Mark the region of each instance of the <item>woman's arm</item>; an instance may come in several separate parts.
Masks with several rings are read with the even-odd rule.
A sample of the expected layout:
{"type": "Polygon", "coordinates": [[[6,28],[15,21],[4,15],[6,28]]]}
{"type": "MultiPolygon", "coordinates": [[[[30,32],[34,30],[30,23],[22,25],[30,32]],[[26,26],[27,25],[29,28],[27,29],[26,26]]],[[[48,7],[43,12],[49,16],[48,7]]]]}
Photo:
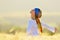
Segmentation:
{"type": "Polygon", "coordinates": [[[50,26],[47,24],[43,22],[41,22],[42,27],[43,27],[54,33],[55,33],[55,28],[51,26],[50,26]]]}

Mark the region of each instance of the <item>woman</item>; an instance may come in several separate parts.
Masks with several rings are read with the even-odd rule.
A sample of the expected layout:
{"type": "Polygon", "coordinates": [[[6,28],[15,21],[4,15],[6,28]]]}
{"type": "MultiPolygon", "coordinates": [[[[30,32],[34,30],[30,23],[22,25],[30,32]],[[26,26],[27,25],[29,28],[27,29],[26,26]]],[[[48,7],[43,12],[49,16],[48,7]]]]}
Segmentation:
{"type": "Polygon", "coordinates": [[[55,28],[51,27],[45,23],[41,22],[40,22],[39,18],[41,18],[42,14],[41,10],[39,8],[35,8],[33,9],[32,9],[30,13],[31,13],[31,18],[28,23],[27,33],[30,35],[39,35],[37,34],[42,33],[42,27],[43,27],[54,33],[55,33],[56,29],[55,31],[55,28]]]}

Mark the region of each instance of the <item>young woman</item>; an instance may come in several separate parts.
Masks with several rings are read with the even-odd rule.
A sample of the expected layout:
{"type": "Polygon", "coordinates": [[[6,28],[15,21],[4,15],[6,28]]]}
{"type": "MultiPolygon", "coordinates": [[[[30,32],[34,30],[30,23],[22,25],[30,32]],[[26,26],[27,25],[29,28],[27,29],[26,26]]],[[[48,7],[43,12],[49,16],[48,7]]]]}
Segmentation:
{"type": "Polygon", "coordinates": [[[30,35],[39,35],[37,34],[42,33],[42,29],[43,27],[54,33],[55,33],[56,29],[55,31],[55,28],[52,27],[46,24],[47,23],[40,22],[39,17],[40,19],[42,15],[42,11],[38,8],[33,8],[35,9],[32,9],[30,13],[31,13],[31,18],[28,23],[27,33],[30,35]]]}

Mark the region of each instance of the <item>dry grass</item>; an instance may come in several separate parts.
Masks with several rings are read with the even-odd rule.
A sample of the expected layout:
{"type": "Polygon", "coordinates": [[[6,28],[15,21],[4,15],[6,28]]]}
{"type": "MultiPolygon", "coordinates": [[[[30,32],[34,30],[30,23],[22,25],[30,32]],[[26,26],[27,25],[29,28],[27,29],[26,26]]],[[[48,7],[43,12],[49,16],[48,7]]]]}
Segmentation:
{"type": "Polygon", "coordinates": [[[47,33],[46,35],[44,34],[36,36],[31,36],[25,35],[27,34],[22,32],[20,33],[16,33],[15,35],[3,33],[0,33],[0,40],[60,40],[60,34],[56,34],[52,36],[47,36],[47,33]]]}

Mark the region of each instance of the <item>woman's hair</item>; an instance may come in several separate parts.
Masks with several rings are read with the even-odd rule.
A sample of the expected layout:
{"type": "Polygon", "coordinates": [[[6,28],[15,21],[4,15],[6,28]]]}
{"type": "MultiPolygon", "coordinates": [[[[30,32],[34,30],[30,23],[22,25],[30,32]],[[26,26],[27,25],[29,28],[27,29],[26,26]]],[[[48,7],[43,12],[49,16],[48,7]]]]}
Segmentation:
{"type": "Polygon", "coordinates": [[[36,8],[34,9],[35,13],[35,18],[38,18],[39,12],[41,15],[42,11],[38,8],[36,8]]]}
{"type": "Polygon", "coordinates": [[[35,10],[35,18],[37,25],[39,24],[38,28],[40,28],[40,32],[42,32],[42,26],[38,16],[40,12],[41,15],[42,11],[38,8],[33,9],[35,10]]]}
{"type": "Polygon", "coordinates": [[[39,16],[38,18],[39,12],[41,15],[42,11],[38,8],[36,8],[34,9],[35,13],[35,18],[38,24],[39,22],[40,24],[39,16]]]}

